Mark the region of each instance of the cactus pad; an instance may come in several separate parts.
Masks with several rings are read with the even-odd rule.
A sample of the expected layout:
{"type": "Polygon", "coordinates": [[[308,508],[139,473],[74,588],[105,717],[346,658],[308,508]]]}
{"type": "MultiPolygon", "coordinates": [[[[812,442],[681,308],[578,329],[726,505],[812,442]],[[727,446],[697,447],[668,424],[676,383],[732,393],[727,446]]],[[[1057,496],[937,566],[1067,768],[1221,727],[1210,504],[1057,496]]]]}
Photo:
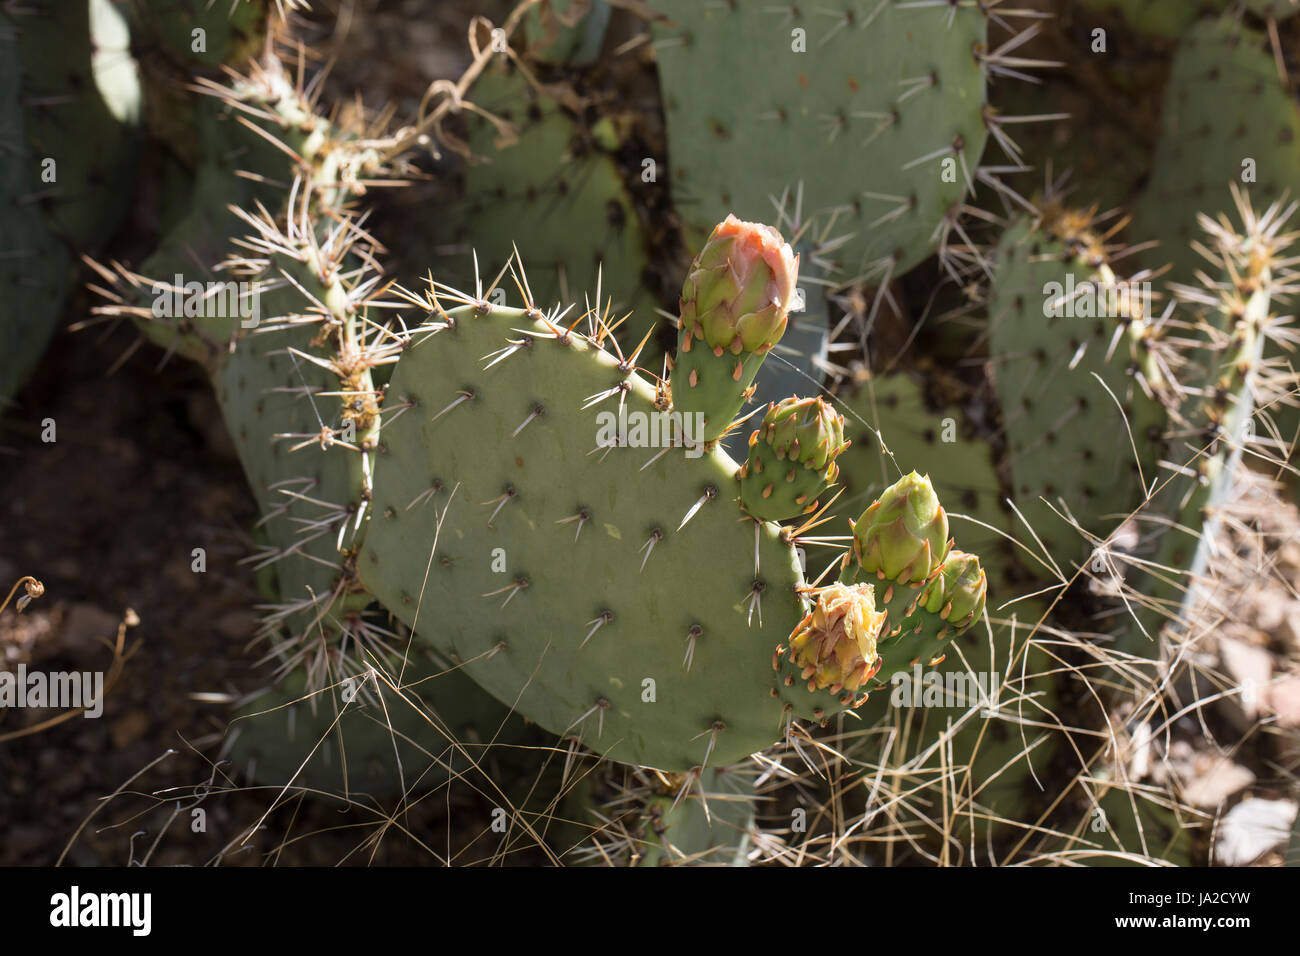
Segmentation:
{"type": "MultiPolygon", "coordinates": [[[[1165,427],[1164,407],[1144,391],[1142,378],[1155,395],[1160,388],[1159,369],[1151,360],[1150,319],[1136,293],[1141,286],[1121,283],[1109,268],[1100,240],[1067,211],[1048,211],[1041,232],[1026,222],[1011,227],[999,242],[990,307],[990,349],[1011,460],[1014,502],[1052,560],[1059,562],[1090,553],[1098,542],[1146,499],[1144,482],[1152,482],[1165,427]]],[[[1017,525],[1017,537],[1029,541],[1028,529],[1017,525]]]]}
{"type": "Polygon", "coordinates": [[[841,251],[843,268],[852,276],[873,268],[903,272],[931,253],[937,228],[966,192],[986,143],[984,78],[980,56],[986,40],[986,15],[977,5],[832,2],[816,4],[700,3],[695,0],[656,0],[654,7],[671,19],[655,25],[660,84],[664,99],[673,192],[695,230],[702,231],[731,211],[746,219],[765,219],[770,211],[769,196],[802,180],[807,208],[840,210],[839,229],[856,235],[841,251]]]}
{"type": "Polygon", "coordinates": [[[681,451],[636,447],[599,447],[598,412],[656,413],[654,390],[576,332],[556,338],[552,326],[519,310],[488,307],[451,312],[454,324],[434,334],[419,328],[393,374],[388,406],[411,406],[385,423],[376,476],[374,515],[359,565],[362,580],[380,601],[492,693],[556,734],[580,734],[586,744],[616,759],[674,770],[731,762],[778,739],[783,708],[772,685],[771,650],[803,615],[797,561],[774,527],[745,519],[735,502],[737,465],[718,450],[692,460],[681,451]],[[601,392],[606,400],[583,410],[601,392]]]}

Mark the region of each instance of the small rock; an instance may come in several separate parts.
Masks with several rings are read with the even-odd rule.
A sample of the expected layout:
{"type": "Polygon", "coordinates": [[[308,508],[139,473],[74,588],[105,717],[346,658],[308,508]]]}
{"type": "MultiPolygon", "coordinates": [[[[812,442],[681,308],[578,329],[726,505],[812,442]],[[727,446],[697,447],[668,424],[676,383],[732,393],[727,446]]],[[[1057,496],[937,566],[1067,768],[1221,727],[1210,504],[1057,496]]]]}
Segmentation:
{"type": "Polygon", "coordinates": [[[1290,647],[1294,649],[1300,649],[1300,602],[1290,601],[1287,605],[1276,631],[1279,637],[1290,647]]]}
{"type": "Polygon", "coordinates": [[[52,562],[50,577],[57,577],[72,580],[80,579],[82,572],[82,568],[76,559],[71,557],[62,557],[52,562]]]}
{"type": "Polygon", "coordinates": [[[44,657],[65,653],[74,659],[83,660],[102,651],[101,641],[114,639],[120,619],[96,606],[84,603],[71,605],[66,612],[58,636],[46,646],[37,647],[39,656],[44,657]]]}
{"type": "Polygon", "coordinates": [[[119,750],[126,747],[140,738],[149,727],[149,716],[143,711],[137,710],[130,712],[113,722],[111,729],[111,735],[114,748],[119,750]]]}
{"type": "Polygon", "coordinates": [[[1256,777],[1251,771],[1223,757],[1208,755],[1199,755],[1192,765],[1193,778],[1185,784],[1182,798],[1193,806],[1209,809],[1216,808],[1230,796],[1253,783],[1256,777]]]}
{"type": "Polygon", "coordinates": [[[1214,863],[1226,866],[1241,866],[1248,865],[1288,840],[1297,812],[1297,805],[1294,801],[1247,798],[1229,811],[1224,817],[1219,827],[1214,853],[1214,863]]]}
{"type": "Polygon", "coordinates": [[[259,623],[258,615],[250,609],[237,609],[221,616],[214,621],[213,626],[217,633],[224,638],[233,641],[246,641],[256,633],[259,623]]]}
{"type": "Polygon", "coordinates": [[[1267,707],[1277,714],[1277,722],[1279,726],[1290,728],[1300,727],[1300,675],[1292,675],[1267,687],[1267,707]]]}
{"type": "Polygon", "coordinates": [[[1286,603],[1273,599],[1273,595],[1267,592],[1257,593],[1254,600],[1250,599],[1249,595],[1242,595],[1243,599],[1250,609],[1255,627],[1266,633],[1277,633],[1284,623],[1289,609],[1286,603]]]}
{"type": "Polygon", "coordinates": [[[20,824],[6,830],[6,849],[11,856],[10,858],[19,862],[31,863],[38,862],[34,854],[40,848],[49,840],[48,836],[40,828],[29,825],[20,824]]]}
{"type": "Polygon", "coordinates": [[[1241,692],[1227,699],[1235,704],[1248,719],[1253,721],[1258,713],[1261,698],[1272,675],[1273,660],[1268,651],[1261,647],[1231,638],[1220,638],[1219,651],[1225,671],[1237,684],[1241,692]]]}

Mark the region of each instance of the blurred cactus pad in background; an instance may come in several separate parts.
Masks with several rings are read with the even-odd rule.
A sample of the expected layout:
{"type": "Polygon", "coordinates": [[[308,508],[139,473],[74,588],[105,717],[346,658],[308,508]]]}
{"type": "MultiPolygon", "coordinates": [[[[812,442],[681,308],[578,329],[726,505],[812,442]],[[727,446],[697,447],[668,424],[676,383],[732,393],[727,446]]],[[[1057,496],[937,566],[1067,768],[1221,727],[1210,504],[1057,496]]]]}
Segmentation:
{"type": "Polygon", "coordinates": [[[0,696],[0,811],[24,834],[13,862],[182,863],[385,863],[637,866],[1274,864],[1287,858],[1300,770],[1300,336],[1292,316],[1300,264],[1300,4],[1287,0],[820,0],[453,0],[426,4],[376,0],[32,0],[0,7],[0,589],[5,667],[109,669],[100,721],[42,721],[0,696]],[[156,837],[144,851],[124,832],[41,827],[41,786],[90,812],[131,775],[136,811],[156,837]],[[78,776],[24,783],[22,767],[74,762],[81,748],[115,756],[78,776]],[[212,832],[169,830],[176,795],[212,815],[212,832]]]}

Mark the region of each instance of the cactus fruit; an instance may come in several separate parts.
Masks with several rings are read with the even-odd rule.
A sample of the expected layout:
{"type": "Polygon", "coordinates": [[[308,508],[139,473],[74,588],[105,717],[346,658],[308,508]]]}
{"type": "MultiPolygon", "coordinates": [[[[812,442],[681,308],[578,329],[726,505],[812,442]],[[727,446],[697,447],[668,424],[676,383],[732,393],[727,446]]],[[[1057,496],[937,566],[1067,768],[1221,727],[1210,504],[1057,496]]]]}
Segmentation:
{"type": "Polygon", "coordinates": [[[959,634],[965,631],[983,614],[987,589],[987,580],[979,559],[974,555],[953,549],[948,554],[935,577],[926,585],[918,599],[917,608],[943,619],[959,634]]]}
{"type": "Polygon", "coordinates": [[[839,471],[834,459],[850,444],[843,440],[843,418],[819,397],[803,399],[792,397],[769,405],[760,425],[750,436],[748,457],[738,473],[741,479],[741,503],[748,513],[759,519],[777,521],[816,511],[819,503],[817,496],[834,484],[839,471]]]}
{"type": "Polygon", "coordinates": [[[984,612],[987,580],[977,557],[952,549],[945,513],[928,480],[912,472],[890,487],[850,526],[854,534],[854,547],[843,556],[840,581],[815,592],[815,605],[793,632],[788,645],[778,645],[773,666],[784,673],[786,687],[801,681],[814,696],[823,690],[821,711],[831,714],[845,706],[861,707],[873,691],[889,683],[895,673],[942,660],[944,645],[970,628],[984,612]]]}
{"type": "Polygon", "coordinates": [[[713,441],[731,428],[733,419],[751,394],[752,383],[767,354],[783,336],[798,275],[798,259],[773,227],[741,221],[731,214],[716,228],[694,260],[681,294],[677,352],[672,364],[673,408],[687,414],[701,414],[704,422],[702,441],[713,441]]]}
{"type": "MultiPolygon", "coordinates": [[[[801,266],[794,304],[789,314],[785,333],[764,365],[763,373],[755,381],[756,388],[753,400],[756,406],[762,407],[791,395],[811,390],[820,385],[831,367],[828,360],[831,332],[830,320],[831,310],[830,292],[838,280],[832,257],[845,237],[831,234],[835,224],[833,216],[805,216],[803,209],[803,187],[784,191],[777,204],[776,228],[788,237],[801,266]]],[[[722,439],[729,453],[736,457],[744,454],[742,433],[734,433],[722,439]]]]}
{"type": "Polygon", "coordinates": [[[895,673],[942,660],[946,644],[970,628],[984,612],[987,578],[977,557],[955,549],[948,535],[947,516],[928,479],[911,472],[884,491],[851,526],[853,533],[853,548],[843,556],[840,582],[874,581],[874,604],[883,615],[874,641],[881,659],[872,666],[871,676],[879,678],[865,688],[866,694],[890,682],[895,673]]]}
{"type": "Polygon", "coordinates": [[[886,618],[876,642],[880,657],[870,676],[877,679],[864,688],[866,694],[889,685],[897,673],[910,671],[919,665],[929,667],[944,659],[948,643],[969,629],[984,612],[987,587],[986,576],[977,558],[955,549],[927,584],[912,589],[894,586],[884,588],[881,607],[886,618]]]}

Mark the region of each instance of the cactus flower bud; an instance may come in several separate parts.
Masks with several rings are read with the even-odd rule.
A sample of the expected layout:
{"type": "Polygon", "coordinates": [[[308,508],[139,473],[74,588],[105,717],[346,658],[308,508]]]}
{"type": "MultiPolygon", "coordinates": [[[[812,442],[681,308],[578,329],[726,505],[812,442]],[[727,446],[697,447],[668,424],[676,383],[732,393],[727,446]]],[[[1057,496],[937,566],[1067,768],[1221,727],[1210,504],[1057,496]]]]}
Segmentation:
{"type": "Polygon", "coordinates": [[[742,504],[751,515],[762,520],[781,520],[814,511],[818,505],[817,496],[837,479],[839,469],[834,459],[851,443],[843,439],[844,419],[820,398],[791,398],[769,405],[758,429],[751,434],[747,459],[740,471],[742,504]]]}
{"type": "Polygon", "coordinates": [[[959,634],[968,629],[982,614],[985,606],[987,587],[986,575],[977,556],[953,548],[949,553],[938,575],[927,585],[918,602],[918,607],[943,619],[959,634]]]}
{"type": "Polygon", "coordinates": [[[810,691],[828,689],[836,695],[843,690],[855,691],[875,674],[881,663],[876,647],[887,613],[876,610],[874,586],[869,584],[847,585],[835,583],[818,591],[815,607],[797,626],[789,641],[789,660],[798,667],[810,691]]]}
{"type": "Polygon", "coordinates": [[[863,513],[856,522],[850,522],[854,537],[853,555],[863,571],[899,583],[919,584],[927,581],[943,563],[949,552],[948,524],[947,517],[928,478],[912,472],[888,488],[863,513]]]}
{"type": "Polygon", "coordinates": [[[674,408],[689,413],[699,412],[705,416],[705,441],[711,441],[724,433],[751,392],[750,386],[765,356],[783,336],[798,277],[798,259],[776,229],[762,224],[745,222],[730,214],[714,231],[693,262],[681,294],[677,357],[673,363],[672,384],[674,408]]]}

